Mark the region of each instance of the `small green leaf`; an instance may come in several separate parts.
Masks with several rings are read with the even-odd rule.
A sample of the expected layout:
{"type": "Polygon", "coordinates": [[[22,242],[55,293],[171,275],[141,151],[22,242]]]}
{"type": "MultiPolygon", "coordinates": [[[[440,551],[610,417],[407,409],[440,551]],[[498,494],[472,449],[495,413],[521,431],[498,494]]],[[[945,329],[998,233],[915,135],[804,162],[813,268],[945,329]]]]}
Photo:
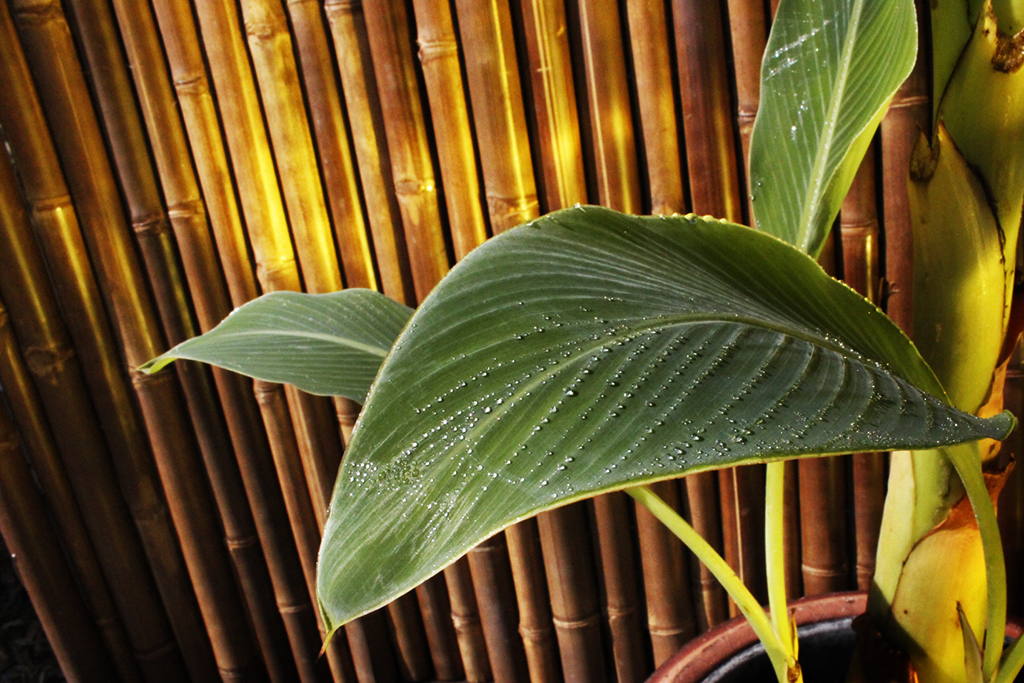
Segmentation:
{"type": "Polygon", "coordinates": [[[488,536],[540,511],[603,492],[697,471],[803,455],[912,447],[1005,435],[1013,420],[1005,414],[988,422],[959,412],[921,389],[941,394],[942,389],[905,336],[873,305],[824,273],[812,259],[772,237],[738,225],[697,217],[640,218],[589,206],[558,212],[494,238],[461,261],[426,300],[397,341],[368,398],[340,472],[320,554],[318,588],[324,620],[332,628],[381,605],[417,585],[488,536]]]}
{"type": "Polygon", "coordinates": [[[762,65],[760,107],[752,134],[750,160],[752,203],[758,228],[775,235],[812,255],[818,254],[867,147],[888,104],[914,64],[917,42],[914,2],[908,0],[784,0],[779,6],[762,65]]]}
{"type": "Polygon", "coordinates": [[[390,347],[412,314],[411,309],[371,290],[349,289],[334,293],[313,295],[290,292],[270,293],[240,307],[210,332],[182,343],[139,368],[152,373],[177,359],[187,359],[205,362],[263,380],[293,384],[312,394],[344,396],[362,403],[390,347]]]}

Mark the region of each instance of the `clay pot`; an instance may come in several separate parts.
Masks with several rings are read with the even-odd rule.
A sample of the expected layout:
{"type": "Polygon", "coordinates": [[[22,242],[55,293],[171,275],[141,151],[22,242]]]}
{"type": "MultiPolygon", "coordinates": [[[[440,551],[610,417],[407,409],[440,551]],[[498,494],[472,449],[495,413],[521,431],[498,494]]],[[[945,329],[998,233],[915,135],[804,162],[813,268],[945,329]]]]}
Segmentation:
{"type": "MultiPolygon", "coordinates": [[[[769,661],[753,630],[744,618],[740,617],[720,625],[687,644],[665,663],[649,678],[647,683],[775,683],[775,677],[769,661]]],[[[865,612],[866,594],[861,592],[828,594],[794,601],[790,606],[799,629],[801,662],[806,680],[818,683],[842,682],[845,678],[856,635],[850,625],[853,618],[865,612]],[[831,668],[836,674],[827,673],[831,668]]]]}

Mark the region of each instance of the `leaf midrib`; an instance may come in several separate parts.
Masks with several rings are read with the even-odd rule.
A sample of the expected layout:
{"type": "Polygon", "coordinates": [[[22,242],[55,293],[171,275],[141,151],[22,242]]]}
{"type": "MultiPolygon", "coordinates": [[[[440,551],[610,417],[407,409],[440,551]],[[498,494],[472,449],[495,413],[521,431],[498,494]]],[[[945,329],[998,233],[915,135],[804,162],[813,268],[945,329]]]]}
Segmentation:
{"type": "Polygon", "coordinates": [[[385,348],[325,333],[296,330],[262,330],[234,331],[229,333],[225,333],[225,337],[229,339],[239,337],[261,337],[276,336],[293,338],[314,339],[339,346],[350,347],[381,358],[386,356],[390,348],[385,348]]]}
{"type": "Polygon", "coordinates": [[[853,44],[857,39],[856,34],[863,9],[864,0],[855,0],[854,6],[842,48],[838,78],[829,102],[829,109],[825,122],[825,131],[819,141],[811,171],[811,191],[805,193],[798,224],[802,234],[800,247],[806,254],[812,245],[808,242],[812,236],[811,223],[813,209],[819,203],[823,188],[828,184],[822,177],[824,165],[835,134],[840,106],[844,96],[852,58],[853,44]]]}

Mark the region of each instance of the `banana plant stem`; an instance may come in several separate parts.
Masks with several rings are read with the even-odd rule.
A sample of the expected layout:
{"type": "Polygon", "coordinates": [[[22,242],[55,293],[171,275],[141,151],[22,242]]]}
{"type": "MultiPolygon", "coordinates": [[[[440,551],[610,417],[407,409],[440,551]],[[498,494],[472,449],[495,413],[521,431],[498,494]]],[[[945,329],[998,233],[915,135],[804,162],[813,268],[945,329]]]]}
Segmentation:
{"type": "Polygon", "coordinates": [[[766,573],[770,613],[777,632],[786,650],[787,657],[796,658],[795,640],[787,607],[785,572],[784,504],[785,500],[785,461],[767,463],[766,470],[765,537],[766,573]]]}
{"type": "Polygon", "coordinates": [[[801,683],[799,676],[790,680],[788,673],[792,670],[799,674],[799,668],[791,668],[787,650],[764,610],[726,561],[673,509],[646,486],[626,488],[626,492],[645,507],[683,542],[713,574],[736,604],[764,646],[780,683],[801,683]]]}

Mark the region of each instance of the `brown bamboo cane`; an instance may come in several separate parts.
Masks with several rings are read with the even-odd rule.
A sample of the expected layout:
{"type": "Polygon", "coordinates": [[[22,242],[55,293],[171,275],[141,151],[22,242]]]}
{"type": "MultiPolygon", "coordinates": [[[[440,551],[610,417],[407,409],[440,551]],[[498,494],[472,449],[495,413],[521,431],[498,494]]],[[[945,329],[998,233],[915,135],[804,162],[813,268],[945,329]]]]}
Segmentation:
{"type": "MultiPolygon", "coordinates": [[[[721,525],[719,514],[717,477],[698,474],[685,477],[683,481],[686,497],[686,510],[689,521],[696,531],[720,553],[722,552],[721,525]]],[[[690,554],[690,575],[698,597],[697,606],[698,630],[704,631],[727,618],[728,609],[723,589],[711,573],[690,554]]]]}
{"type": "Polygon", "coordinates": [[[459,57],[459,47],[448,2],[444,0],[416,0],[413,4],[416,19],[419,56],[428,96],[439,165],[443,182],[446,208],[456,258],[460,259],[487,238],[487,226],[481,203],[482,192],[478,176],[476,154],[459,57]]]}
{"type": "MultiPolygon", "coordinates": [[[[491,228],[497,234],[537,216],[538,205],[509,7],[504,3],[457,2],[460,35],[466,56],[467,78],[474,116],[473,120],[478,144],[491,228]]],[[[539,563],[539,541],[535,523],[528,522],[506,530],[506,538],[520,616],[519,632],[523,638],[531,681],[549,681],[559,677],[558,651],[553,629],[544,573],[539,563]]]]}
{"type": "MultiPolygon", "coordinates": [[[[149,134],[149,138],[161,179],[201,328],[207,332],[231,311],[229,296],[206,225],[206,212],[191,165],[188,144],[177,114],[172,86],[163,67],[163,55],[152,13],[148,9],[117,0],[115,6],[149,134]]],[[[259,424],[258,406],[246,382],[236,375],[214,370],[214,376],[238,459],[245,490],[253,506],[256,528],[260,536],[279,610],[303,681],[317,679],[316,655],[320,644],[313,607],[307,595],[284,507],[265,434],[259,424]]],[[[222,207],[214,219],[224,219],[222,207]]]]}
{"type": "Polygon", "coordinates": [[[655,214],[685,213],[684,187],[680,154],[680,136],[676,119],[676,100],[673,87],[671,29],[667,23],[665,3],[658,0],[643,0],[626,4],[629,32],[641,127],[642,154],[650,197],[650,213],[655,214]]]}
{"type": "Polygon", "coordinates": [[[523,0],[521,6],[534,106],[532,114],[536,121],[540,168],[542,179],[538,186],[544,199],[541,207],[548,211],[586,202],[587,194],[579,120],[577,111],[567,17],[563,3],[540,0],[523,0]]]}
{"type": "MultiPolygon", "coordinates": [[[[544,209],[553,210],[585,202],[587,197],[580,128],[575,101],[567,19],[564,4],[531,0],[520,4],[530,71],[542,182],[540,186],[544,209]]],[[[579,503],[538,515],[538,523],[552,612],[564,677],[568,682],[605,681],[599,600],[585,503],[579,503]]]]}
{"type": "MultiPolygon", "coordinates": [[[[231,175],[190,5],[186,1],[162,0],[154,5],[197,168],[211,214],[211,221],[234,305],[240,305],[255,297],[258,289],[249,264],[246,241],[234,200],[231,175]]],[[[276,188],[266,140],[251,79],[236,78],[232,64],[248,70],[248,62],[237,26],[232,27],[231,16],[208,12],[206,16],[206,45],[227,95],[220,100],[243,208],[248,224],[260,238],[261,253],[256,268],[265,288],[298,289],[298,280],[294,260],[276,261],[266,258],[264,251],[274,252],[275,242],[290,238],[274,228],[284,224],[283,206],[276,188]]],[[[286,495],[286,509],[297,545],[311,599],[315,600],[314,568],[319,535],[308,489],[304,482],[300,490],[289,478],[292,466],[299,464],[295,431],[288,408],[268,410],[264,406],[277,400],[284,404],[284,388],[259,383],[256,387],[276,469],[286,495]],[[304,505],[291,494],[298,491],[308,499],[304,505]],[[312,535],[314,540],[308,544],[301,542],[312,535]]],[[[343,639],[333,639],[326,653],[338,680],[345,680],[344,672],[352,669],[343,639]]],[[[364,671],[373,672],[373,662],[355,662],[364,671]]],[[[380,658],[389,663],[390,651],[380,658]]],[[[357,622],[347,632],[360,628],[357,622]]],[[[296,423],[305,418],[299,413],[296,423]]]]}
{"type": "MultiPolygon", "coordinates": [[[[844,281],[856,291],[872,301],[876,301],[880,282],[879,265],[879,225],[876,198],[875,149],[871,146],[864,157],[842,206],[840,217],[844,281]]],[[[851,456],[852,488],[856,557],[855,567],[858,590],[868,590],[873,574],[886,488],[885,456],[881,453],[862,453],[851,456]]]]}
{"type": "MultiPolygon", "coordinates": [[[[734,222],[742,221],[742,215],[724,39],[720,2],[696,2],[692,0],[674,0],[673,15],[692,207],[693,212],[723,217],[734,222]]],[[[741,506],[721,509],[724,555],[751,586],[762,584],[756,557],[743,556],[735,542],[724,545],[724,539],[758,538],[757,516],[750,508],[750,500],[757,478],[753,469],[719,473],[719,485],[731,489],[724,492],[721,500],[741,506]],[[742,522],[748,525],[742,531],[738,527],[742,522]]],[[[710,501],[710,485],[699,480],[706,475],[698,475],[692,485],[709,489],[691,499],[691,504],[710,501]]],[[[706,570],[702,568],[702,586],[709,587],[706,570]]],[[[713,515],[708,508],[699,516],[707,521],[713,515]]],[[[719,592],[716,587],[707,597],[715,601],[719,592]]],[[[706,614],[713,615],[714,607],[706,604],[706,614]]]]}
{"type": "MultiPolygon", "coordinates": [[[[47,507],[33,480],[32,473],[24,459],[20,439],[6,412],[0,409],[0,531],[56,658],[66,679],[75,682],[115,680],[115,669],[108,658],[103,641],[75,584],[75,577],[66,562],[56,534],[48,522],[47,507]]],[[[7,326],[0,322],[0,345],[8,346],[7,326]]]]}
{"type": "MultiPolygon", "coordinates": [[[[317,293],[335,291],[341,288],[342,281],[333,244],[308,124],[305,114],[286,16],[279,0],[246,0],[241,3],[247,36],[278,166],[282,169],[280,176],[306,290],[317,293]]],[[[303,452],[309,486],[320,527],[324,525],[334,480],[341,456],[340,445],[325,432],[309,430],[305,437],[317,446],[303,452]]],[[[404,665],[416,680],[430,674],[431,661],[415,598],[401,598],[389,607],[404,665]]],[[[316,408],[313,404],[324,400],[290,391],[313,412],[316,408]]],[[[434,583],[420,587],[419,591],[444,590],[443,584],[434,583]]],[[[447,631],[451,634],[451,648],[455,651],[454,630],[449,620],[447,631]]],[[[436,623],[436,633],[446,634],[445,623],[436,623]]]]}
{"type": "MultiPolygon", "coordinates": [[[[648,625],[652,642],[655,668],[659,666],[686,642],[697,634],[697,624],[689,588],[689,569],[682,544],[671,534],[664,533],[664,527],[644,506],[638,506],[636,510],[648,614],[648,625]]],[[[680,509],[677,483],[673,480],[650,485],[651,490],[677,511],[680,509]]]]}
{"type": "Polygon", "coordinates": [[[513,34],[511,14],[507,3],[481,3],[468,0],[456,0],[460,35],[466,56],[466,71],[473,112],[473,122],[480,149],[480,157],[491,227],[495,235],[538,216],[538,203],[513,34]]]}
{"type": "Polygon", "coordinates": [[[567,683],[601,683],[607,679],[601,633],[601,616],[596,574],[592,561],[593,553],[585,503],[576,503],[538,516],[537,520],[543,548],[554,622],[558,639],[563,671],[567,683]]]}
{"type": "Polygon", "coordinates": [[[302,69],[302,75],[321,164],[325,192],[337,238],[337,249],[343,266],[346,286],[378,289],[364,215],[360,199],[357,176],[348,142],[348,129],[345,122],[334,64],[319,3],[314,0],[288,0],[287,8],[302,69]]]}
{"type": "MultiPolygon", "coordinates": [[[[297,254],[306,290],[315,294],[341,290],[342,282],[311,136],[301,93],[300,81],[286,16],[279,0],[244,0],[241,5],[247,39],[277,165],[281,170],[279,177],[295,245],[294,252],[283,239],[274,243],[278,250],[263,253],[273,259],[291,260],[297,254]]],[[[320,528],[325,522],[331,491],[341,456],[341,443],[325,427],[323,418],[318,422],[302,424],[307,439],[315,446],[302,451],[304,465],[320,528]]],[[[307,406],[310,413],[322,412],[324,400],[294,393],[297,401],[307,406]]],[[[251,235],[255,245],[259,240],[251,235]]]]}
{"type": "MultiPolygon", "coordinates": [[[[630,37],[642,134],[642,151],[652,214],[681,213],[685,211],[681,160],[672,72],[670,30],[667,24],[664,3],[647,1],[627,4],[630,37]]],[[[697,634],[689,587],[684,549],[675,537],[642,506],[636,505],[637,521],[643,569],[649,631],[652,639],[655,668],[661,664],[685,642],[697,634]]],[[[654,489],[675,507],[679,504],[674,483],[661,483],[654,489]]]]}
{"type": "MultiPolygon", "coordinates": [[[[579,27],[597,193],[599,204],[628,213],[640,213],[642,206],[628,81],[618,4],[605,0],[581,0],[574,8],[579,27]]],[[[593,503],[605,591],[605,606],[610,630],[614,669],[619,683],[642,680],[648,673],[641,622],[642,616],[635,567],[634,543],[630,529],[630,505],[623,493],[594,498],[593,503]]]]}
{"type": "Polygon", "coordinates": [[[482,630],[486,641],[490,664],[495,683],[509,683],[529,679],[523,639],[507,625],[517,623],[518,612],[504,534],[498,534],[480,544],[468,553],[468,560],[478,602],[482,606],[481,613],[482,630]]]}
{"type": "Polygon", "coordinates": [[[546,582],[544,563],[536,520],[529,519],[507,529],[505,533],[519,610],[519,629],[524,645],[530,681],[556,683],[562,680],[559,653],[553,626],[551,607],[546,582]]]}
{"type": "MultiPolygon", "coordinates": [[[[486,224],[480,199],[481,191],[477,175],[476,158],[449,3],[436,0],[420,0],[413,3],[417,24],[417,43],[433,120],[439,165],[445,189],[445,197],[449,226],[456,258],[461,258],[487,238],[486,224]]],[[[490,669],[476,600],[467,561],[463,560],[444,571],[444,576],[450,597],[451,615],[462,660],[462,667],[467,680],[484,680],[490,677],[490,669]]],[[[442,678],[442,667],[435,653],[435,667],[442,678]]],[[[426,601],[426,596],[420,595],[421,605],[426,601]]],[[[439,647],[432,645],[431,651],[437,653],[439,647]]]]}
{"type": "MultiPolygon", "coordinates": [[[[824,458],[804,459],[799,461],[799,498],[801,529],[801,562],[804,596],[847,589],[849,569],[846,540],[846,462],[843,456],[824,458]]],[[[825,242],[817,261],[830,276],[836,274],[835,240],[831,232],[825,242]]]]}
{"type": "Polygon", "coordinates": [[[728,0],[729,26],[733,51],[732,58],[736,91],[736,115],[746,178],[748,183],[746,204],[748,224],[753,224],[752,210],[749,199],[749,159],[750,137],[759,104],[760,90],[760,68],[767,41],[767,19],[765,15],[765,3],[761,0],[728,0]]]}
{"type": "Polygon", "coordinates": [[[426,631],[427,640],[435,672],[435,677],[439,680],[466,680],[465,671],[462,662],[460,645],[454,623],[454,612],[449,594],[445,574],[440,574],[429,579],[427,583],[445,582],[444,587],[431,587],[425,590],[417,590],[416,594],[426,631]],[[448,628],[440,633],[433,627],[438,624],[447,624],[448,628]]]}
{"type": "MultiPolygon", "coordinates": [[[[34,76],[40,82],[47,113],[81,219],[86,240],[102,275],[103,291],[118,328],[129,368],[136,367],[163,351],[164,345],[119,205],[120,201],[96,119],[89,108],[89,95],[74,54],[70,36],[56,5],[23,3],[19,7],[47,11],[47,20],[41,23],[25,22],[22,37],[31,47],[34,76]]],[[[170,372],[147,377],[136,374],[133,381],[154,450],[154,455],[186,562],[213,645],[221,675],[229,680],[253,675],[258,665],[250,638],[236,627],[245,617],[207,489],[195,435],[188,424],[175,378],[170,372]]]]}
{"type": "MultiPolygon", "coordinates": [[[[19,166],[28,201],[33,208],[33,223],[55,284],[62,309],[66,311],[70,334],[81,358],[85,378],[114,461],[119,483],[136,525],[174,629],[194,680],[208,680],[216,675],[216,665],[163,496],[151,454],[137,418],[137,410],[129,394],[118,355],[109,332],[106,314],[78,226],[49,133],[9,14],[2,12],[5,78],[0,79],[5,101],[12,104],[0,110],[0,118],[19,166]]],[[[31,13],[32,7],[20,6],[25,29],[45,39],[51,21],[43,6],[42,13],[31,13]]],[[[47,57],[60,50],[39,49],[47,57]]]]}
{"type": "Polygon", "coordinates": [[[481,618],[476,598],[468,559],[464,556],[451,565],[444,574],[451,600],[452,617],[457,634],[465,676],[467,683],[482,683],[493,678],[482,629],[481,618]]]}
{"type": "Polygon", "coordinates": [[[20,195],[10,163],[6,157],[0,160],[0,283],[1,296],[15,305],[10,310],[11,323],[17,328],[27,351],[27,367],[15,355],[7,354],[12,363],[0,366],[0,379],[9,396],[16,396],[11,407],[32,453],[40,484],[48,499],[90,607],[100,625],[117,669],[124,680],[140,680],[141,672],[136,657],[145,665],[149,654],[166,650],[165,657],[153,657],[150,679],[166,670],[171,679],[184,675],[184,664],[173,640],[170,628],[119,489],[70,339],[60,320],[60,313],[20,195]],[[29,381],[29,369],[51,419],[61,426],[51,439],[29,381]],[[131,630],[131,644],[113,601],[119,605],[131,630]],[[67,471],[74,476],[70,482],[61,463],[63,458],[72,465],[67,471]],[[84,499],[80,509],[75,496],[84,499]],[[91,531],[99,557],[89,536],[91,531]]]}
{"type": "MultiPolygon", "coordinates": [[[[911,73],[896,93],[880,125],[882,158],[883,214],[885,252],[885,292],[880,303],[891,319],[907,333],[911,334],[913,327],[912,303],[913,263],[912,232],[907,185],[907,176],[913,149],[921,133],[930,134],[931,102],[928,92],[928,56],[930,48],[927,31],[919,31],[918,59],[911,73]]],[[[928,2],[915,2],[919,25],[928,26],[929,6],[928,2]]]]}
{"type": "MultiPolygon", "coordinates": [[[[169,343],[174,345],[198,334],[189,309],[184,276],[178,263],[177,245],[170,231],[170,220],[160,198],[160,190],[147,149],[146,138],[122,54],[111,8],[104,2],[73,0],[70,4],[111,148],[112,156],[163,327],[169,343]]],[[[273,591],[234,453],[208,371],[197,364],[185,362],[176,367],[224,531],[227,545],[271,681],[293,679],[297,672],[289,652],[283,623],[275,604],[273,591]]],[[[199,213],[177,211],[174,218],[174,232],[188,246],[192,236],[206,232],[206,221],[200,205],[199,213]]],[[[191,197],[168,197],[177,205],[185,201],[196,207],[199,193],[191,197]]],[[[138,15],[128,14],[125,25],[132,26],[138,15]]]]}
{"type": "Polygon", "coordinates": [[[377,0],[369,4],[364,16],[387,139],[394,185],[403,222],[414,287],[418,300],[422,300],[446,272],[449,264],[444,243],[435,181],[411,47],[405,3],[395,0],[377,0]]]}
{"type": "Polygon", "coordinates": [[[412,283],[406,245],[383,124],[383,118],[372,61],[361,0],[325,0],[324,8],[331,29],[361,183],[383,292],[397,301],[411,305],[415,304],[415,295],[412,283]]]}

